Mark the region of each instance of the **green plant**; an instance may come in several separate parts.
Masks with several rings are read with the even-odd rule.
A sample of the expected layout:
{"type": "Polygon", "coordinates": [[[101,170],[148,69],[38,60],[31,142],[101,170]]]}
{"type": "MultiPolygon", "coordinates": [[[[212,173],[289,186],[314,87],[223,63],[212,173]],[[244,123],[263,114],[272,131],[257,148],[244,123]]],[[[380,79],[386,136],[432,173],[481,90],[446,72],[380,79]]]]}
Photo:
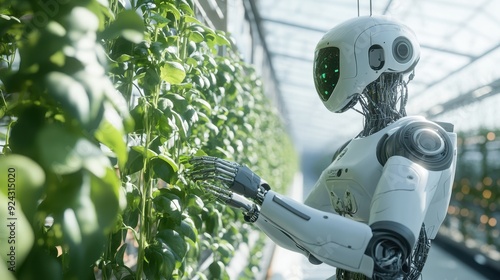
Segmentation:
{"type": "Polygon", "coordinates": [[[482,249],[486,256],[491,257],[497,254],[500,250],[498,222],[498,216],[495,214],[498,210],[500,179],[499,173],[500,169],[500,163],[497,159],[500,154],[498,137],[500,131],[484,128],[478,128],[477,131],[464,131],[458,133],[458,148],[456,173],[452,196],[447,216],[444,222],[442,231],[449,236],[460,236],[464,243],[474,239],[473,248],[477,250],[482,249]]]}
{"type": "MultiPolygon", "coordinates": [[[[44,171],[45,179],[37,200],[42,201],[29,217],[36,240],[30,254],[16,273],[20,279],[35,275],[52,279],[87,278],[95,273],[104,279],[129,279],[228,278],[225,269],[239,241],[244,243],[249,226],[243,226],[241,213],[217,203],[199,187],[183,176],[190,156],[204,154],[227,158],[247,165],[276,188],[285,187],[290,182],[296,163],[293,149],[279,116],[264,96],[259,79],[252,67],[243,63],[224,33],[207,27],[195,17],[192,4],[186,1],[138,1],[126,9],[117,1],[86,0],[57,2],[18,1],[14,4],[1,2],[0,56],[3,61],[0,116],[8,126],[5,135],[4,154],[18,154],[30,159],[44,171]],[[123,258],[135,241],[138,245],[136,266],[126,263],[123,258]],[[48,217],[54,218],[53,224],[43,226],[48,217]],[[127,233],[132,234],[134,242],[126,242],[127,233]]],[[[6,155],[8,163],[12,155],[6,155]]]]}
{"type": "MultiPolygon", "coordinates": [[[[87,277],[93,273],[90,268],[101,253],[106,240],[106,234],[114,227],[121,204],[119,193],[121,184],[109,159],[99,147],[99,142],[114,150],[121,166],[127,161],[126,144],[122,139],[125,135],[125,129],[133,126],[122,95],[116,92],[112,83],[106,74],[104,50],[96,40],[98,31],[103,23],[100,17],[107,13],[107,8],[94,0],[80,4],[70,1],[50,6],[45,2],[31,1],[17,1],[7,6],[2,2],[2,57],[7,66],[2,72],[2,112],[10,118],[9,131],[4,151],[32,159],[44,170],[45,180],[42,189],[32,201],[42,200],[34,213],[28,213],[36,241],[27,259],[14,267],[18,278],[32,278],[42,272],[53,275],[52,279],[58,279],[63,276],[57,272],[62,270],[66,278],[87,277]],[[48,217],[54,219],[49,228],[44,226],[48,217]],[[57,259],[56,245],[60,248],[62,256],[57,259]],[[15,58],[18,54],[19,63],[15,65],[15,58]],[[52,267],[60,267],[51,271],[52,267]]],[[[8,155],[5,168],[13,168],[19,173],[29,173],[28,166],[14,165],[13,156],[8,155]]],[[[24,185],[19,185],[16,191],[21,192],[24,185]]],[[[29,205],[25,204],[21,208],[27,209],[29,205]]]]}

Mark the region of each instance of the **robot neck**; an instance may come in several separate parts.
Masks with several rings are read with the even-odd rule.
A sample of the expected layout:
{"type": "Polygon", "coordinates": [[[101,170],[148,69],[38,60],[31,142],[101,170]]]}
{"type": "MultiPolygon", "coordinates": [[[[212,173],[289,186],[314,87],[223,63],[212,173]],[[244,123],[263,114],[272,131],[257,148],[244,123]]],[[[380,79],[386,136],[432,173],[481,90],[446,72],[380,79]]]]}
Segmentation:
{"type": "Polygon", "coordinates": [[[392,123],[406,115],[405,107],[407,102],[407,82],[403,80],[403,74],[399,73],[384,73],[376,80],[367,86],[359,97],[359,101],[362,111],[356,110],[357,111],[364,115],[364,126],[359,136],[360,137],[365,137],[377,132],[392,123]]]}

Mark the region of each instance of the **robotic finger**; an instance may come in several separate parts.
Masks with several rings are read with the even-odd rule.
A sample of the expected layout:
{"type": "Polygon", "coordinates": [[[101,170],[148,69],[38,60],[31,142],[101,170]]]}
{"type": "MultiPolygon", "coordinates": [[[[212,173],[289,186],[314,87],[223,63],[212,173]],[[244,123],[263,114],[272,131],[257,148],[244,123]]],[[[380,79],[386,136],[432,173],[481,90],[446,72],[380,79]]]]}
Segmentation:
{"type": "Polygon", "coordinates": [[[234,178],[237,174],[238,168],[237,170],[238,164],[224,160],[219,158],[206,156],[200,157],[194,157],[189,161],[194,165],[190,173],[192,179],[196,181],[213,180],[218,180],[223,183],[230,184],[234,181],[234,178]]]}
{"type": "Polygon", "coordinates": [[[220,202],[228,205],[235,208],[238,208],[244,211],[250,211],[253,207],[254,203],[242,196],[234,193],[224,188],[219,187],[208,184],[203,184],[206,190],[212,195],[220,202]]]}
{"type": "Polygon", "coordinates": [[[227,205],[231,207],[239,209],[243,211],[245,218],[248,222],[252,222],[256,221],[258,217],[259,211],[258,207],[251,201],[246,198],[231,191],[227,189],[215,186],[210,184],[205,183],[201,185],[203,185],[207,191],[215,197],[218,201],[227,205]]]}
{"type": "Polygon", "coordinates": [[[240,165],[234,162],[227,161],[216,157],[204,156],[201,157],[193,157],[190,161],[192,164],[192,168],[189,173],[191,177],[194,181],[215,181],[215,184],[220,183],[226,187],[231,191],[262,204],[263,198],[269,187],[262,179],[248,168],[248,167],[240,165]]]}

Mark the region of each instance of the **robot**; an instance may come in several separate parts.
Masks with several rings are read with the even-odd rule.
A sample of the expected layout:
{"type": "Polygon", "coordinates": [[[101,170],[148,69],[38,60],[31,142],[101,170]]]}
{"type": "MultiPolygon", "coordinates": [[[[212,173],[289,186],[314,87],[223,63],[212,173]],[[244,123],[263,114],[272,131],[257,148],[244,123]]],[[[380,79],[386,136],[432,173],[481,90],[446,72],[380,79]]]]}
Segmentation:
{"type": "Polygon", "coordinates": [[[456,165],[456,137],[452,124],[433,122],[419,116],[407,116],[405,109],[407,98],[407,84],[412,78],[420,56],[420,48],[414,33],[406,26],[394,20],[380,16],[361,16],[342,23],[326,33],[316,46],[313,72],[317,92],[324,105],[332,112],[341,113],[352,108],[364,116],[364,126],[360,133],[337,150],[331,164],[324,170],[310,194],[303,203],[274,192],[266,182],[245,166],[218,158],[207,156],[193,158],[190,175],[194,181],[202,181],[209,192],[226,204],[243,210],[246,221],[252,223],[265,233],[278,245],[304,255],[314,264],[326,263],[337,268],[336,279],[419,279],[430,247],[447,212],[456,165]]]}

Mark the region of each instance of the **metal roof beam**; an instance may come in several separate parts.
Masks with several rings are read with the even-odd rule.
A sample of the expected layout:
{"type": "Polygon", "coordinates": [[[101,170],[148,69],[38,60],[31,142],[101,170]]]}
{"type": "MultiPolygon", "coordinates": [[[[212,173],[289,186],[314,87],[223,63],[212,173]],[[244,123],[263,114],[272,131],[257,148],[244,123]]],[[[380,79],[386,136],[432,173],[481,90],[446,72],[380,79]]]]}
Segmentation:
{"type": "Polygon", "coordinates": [[[389,0],[385,8],[384,9],[383,13],[381,14],[385,15],[387,14],[392,4],[393,0],[389,0]]]}
{"type": "Polygon", "coordinates": [[[430,117],[434,117],[442,114],[471,104],[482,100],[492,96],[500,93],[500,79],[497,79],[489,84],[460,95],[448,101],[434,106],[425,112],[426,115],[430,117]]]}
{"type": "Polygon", "coordinates": [[[461,66],[454,70],[449,72],[445,78],[441,80],[437,80],[428,84],[423,90],[426,90],[444,81],[445,80],[450,78],[455,74],[461,71],[466,68],[473,63],[491,53],[497,49],[500,48],[500,43],[499,43],[483,53],[481,55],[472,57],[470,61],[465,65],[461,66]]]}
{"type": "Polygon", "coordinates": [[[290,22],[286,22],[284,21],[267,18],[261,18],[262,21],[283,25],[295,28],[300,29],[317,32],[326,33],[328,30],[313,27],[309,26],[305,26],[303,25],[290,22]]]}
{"type": "Polygon", "coordinates": [[[424,48],[440,52],[442,52],[455,55],[460,56],[466,57],[470,59],[475,59],[478,57],[466,53],[460,52],[458,52],[454,50],[442,48],[430,46],[431,45],[421,45],[421,48],[424,48]]]}
{"type": "Polygon", "coordinates": [[[307,58],[303,56],[299,56],[286,54],[284,53],[270,52],[271,56],[271,57],[292,59],[294,60],[310,63],[314,62],[313,61],[313,59],[307,58]]]}

